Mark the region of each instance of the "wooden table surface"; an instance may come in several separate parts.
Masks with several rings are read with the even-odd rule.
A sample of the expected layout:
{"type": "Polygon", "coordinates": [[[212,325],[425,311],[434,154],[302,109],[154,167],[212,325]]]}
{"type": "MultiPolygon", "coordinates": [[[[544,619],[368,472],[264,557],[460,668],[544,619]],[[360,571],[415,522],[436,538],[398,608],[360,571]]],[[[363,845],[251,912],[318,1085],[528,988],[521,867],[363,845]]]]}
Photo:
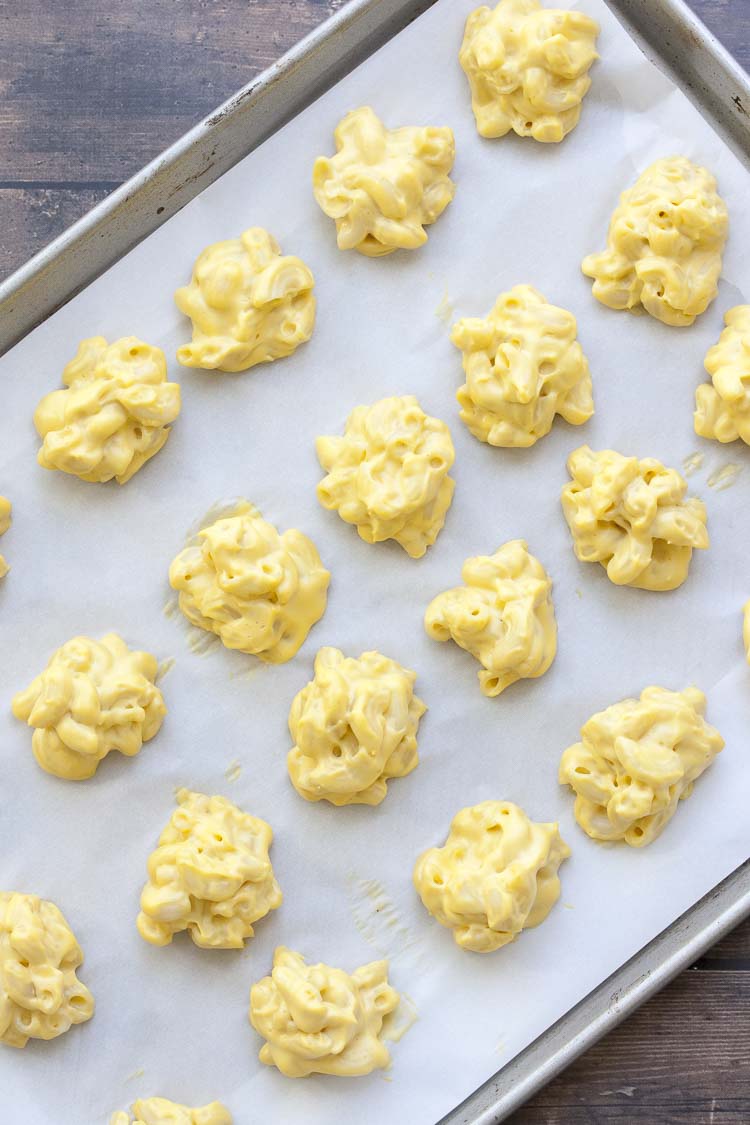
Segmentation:
{"type": "MultiPolygon", "coordinates": [[[[5,276],[263,68],[347,0],[101,0],[0,0],[0,277],[5,276]]],[[[591,1125],[599,1122],[708,1125],[750,1124],[750,920],[586,1054],[511,1118],[512,1125],[591,1125]]],[[[750,71],[750,0],[687,0],[745,67],[750,71]]]]}

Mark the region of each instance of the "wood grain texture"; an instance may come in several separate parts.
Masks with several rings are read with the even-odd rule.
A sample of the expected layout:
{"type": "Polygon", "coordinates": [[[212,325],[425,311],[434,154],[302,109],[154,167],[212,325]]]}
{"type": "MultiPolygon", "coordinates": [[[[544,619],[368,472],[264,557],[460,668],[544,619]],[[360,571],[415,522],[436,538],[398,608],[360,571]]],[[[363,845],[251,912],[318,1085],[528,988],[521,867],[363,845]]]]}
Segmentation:
{"type": "MultiPolygon", "coordinates": [[[[5,276],[187,130],[334,11],[344,6],[347,0],[127,0],[99,0],[0,0],[0,249],[0,278],[5,276]]],[[[750,70],[750,0],[687,0],[744,65],[750,70]]]]}
{"type": "Polygon", "coordinates": [[[571,1125],[581,1122],[612,1122],[657,1125],[690,1122],[746,1125],[750,1119],[750,981],[749,972],[703,973],[689,970],[578,1060],[509,1120],[512,1125],[571,1125]],[[739,1011],[745,1011],[745,1020],[736,1018],[739,1011]]]}
{"type": "Polygon", "coordinates": [[[11,272],[89,210],[113,189],[105,187],[19,187],[0,189],[0,279],[11,272]]]}
{"type": "Polygon", "coordinates": [[[1,180],[29,184],[41,181],[107,183],[124,180],[273,61],[336,8],[335,0],[152,0],[104,0],[96,5],[86,0],[12,0],[1,26],[0,65],[4,107],[0,120],[1,180]]]}
{"type": "MultiPolygon", "coordinates": [[[[0,277],[5,276],[282,53],[347,0],[120,0],[0,0],[0,277]]],[[[750,1125],[750,920],[549,1085],[511,1119],[512,1125],[633,1125],[750,1125]]],[[[687,0],[748,70],[750,70],[750,0],[687,0]]]]}

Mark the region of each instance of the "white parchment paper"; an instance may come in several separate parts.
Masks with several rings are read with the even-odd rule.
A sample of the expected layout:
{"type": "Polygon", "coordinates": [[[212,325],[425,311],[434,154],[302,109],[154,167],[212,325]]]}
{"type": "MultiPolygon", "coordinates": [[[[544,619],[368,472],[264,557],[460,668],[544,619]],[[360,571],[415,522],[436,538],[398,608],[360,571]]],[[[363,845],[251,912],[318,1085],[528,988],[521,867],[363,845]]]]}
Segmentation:
{"type": "Polygon", "coordinates": [[[0,360],[0,491],[14,502],[14,524],[0,546],[14,568],[0,586],[0,840],[0,887],[39,894],[60,904],[86,953],[81,976],[97,998],[95,1019],[52,1043],[0,1050],[2,1121],[32,1125],[94,1125],[138,1096],[159,1094],[193,1105],[221,1098],[241,1125],[287,1122],[429,1123],[442,1116],[746,858],[748,851],[750,676],[740,643],[741,605],[749,595],[748,450],[696,439],[692,427],[693,393],[726,309],[748,297],[748,175],[693,108],[641,55],[600,0],[579,5],[601,21],[600,56],[578,129],[559,146],[477,137],[457,53],[470,0],[442,1],[223,178],[0,360]],[[168,565],[194,521],[219,499],[248,496],[278,528],[299,527],[313,538],[333,575],[327,612],[292,663],[272,668],[219,647],[196,653],[180,615],[166,615],[168,565]],[[573,822],[571,794],[556,783],[558,757],[593,712],[652,683],[678,689],[693,681],[709,694],[709,712],[728,745],[658,841],[643,851],[594,844],[573,822]],[[686,331],[603,309],[578,267],[584,253],[601,248],[617,196],[653,158],[681,152],[716,172],[732,221],[719,298],[697,325],[686,331]],[[290,699],[311,677],[313,654],[327,643],[353,654],[375,647],[418,671],[418,691],[430,708],[420,727],[420,766],[377,809],[306,804],[294,793],[285,769],[290,699]],[[143,943],[134,926],[147,860],[182,785],[224,794],[274,826],[272,859],[286,899],[241,954],[198,951],[184,935],[162,950],[143,943]],[[473,440],[456,416],[461,357],[447,339],[453,318],[487,313],[499,291],[526,282],[575,313],[593,374],[596,416],[580,429],[560,423],[533,450],[497,450],[473,440]],[[562,900],[543,925],[492,956],[467,955],[424,911],[410,884],[415,856],[443,838],[458,808],[488,798],[516,800],[535,820],[557,820],[574,853],[562,870],[562,900]],[[425,410],[449,421],[456,448],[456,495],[438,544],[416,563],[394,544],[373,547],[316,502],[315,435],[339,432],[352,406],[398,393],[416,393],[425,410]],[[697,449],[706,456],[690,485],[708,503],[711,550],[696,553],[687,585],[672,595],[612,587],[601,567],[576,563],[558,500],[568,452],[583,442],[680,464],[697,449]],[[392,1070],[363,1079],[291,1081],[260,1065],[246,1013],[250,983],[266,973],[279,942],[343,968],[389,956],[392,983],[412,999],[419,1018],[393,1050],[392,1070]],[[91,485],[37,467],[32,412],[84,336],[132,334],[163,347],[183,391],[183,411],[164,450],[125,487],[91,485]],[[29,730],[9,716],[10,699],[71,635],[112,631],[176,664],[162,682],[169,713],[160,735],[133,760],[110,755],[90,782],[71,784],[43,774],[32,759],[29,730]],[[449,123],[457,133],[456,196],[420,251],[375,261],[336,250],[333,225],[316,207],[309,184],[314,157],[332,150],[332,129],[347,109],[370,102],[388,124],[449,123]],[[190,329],[171,301],[202,247],[253,225],[264,226],[314,270],[319,313],[313,340],[289,359],[237,376],[183,370],[172,357],[190,329]],[[463,559],[523,536],[553,575],[560,650],[550,673],[488,700],[479,693],[476,662],[456,647],[429,642],[421,623],[431,596],[459,580],[463,559]],[[731,488],[710,487],[715,473],[732,463],[744,470],[731,488]]]}

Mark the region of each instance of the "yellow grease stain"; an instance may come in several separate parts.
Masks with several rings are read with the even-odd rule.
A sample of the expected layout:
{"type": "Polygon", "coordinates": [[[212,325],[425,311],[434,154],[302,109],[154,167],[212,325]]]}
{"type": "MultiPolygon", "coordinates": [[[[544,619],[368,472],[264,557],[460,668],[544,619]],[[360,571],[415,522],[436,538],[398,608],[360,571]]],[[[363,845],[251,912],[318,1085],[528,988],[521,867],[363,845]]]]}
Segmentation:
{"type": "Polygon", "coordinates": [[[231,782],[237,781],[242,773],[242,766],[238,759],[234,759],[227,767],[224,772],[226,779],[231,782]]]}
{"type": "Polygon", "coordinates": [[[446,287],[442,298],[435,310],[435,314],[443,323],[448,324],[451,322],[454,312],[454,305],[450,298],[448,291],[446,287]]]}
{"type": "Polygon", "coordinates": [[[419,1017],[415,1002],[411,997],[401,992],[399,1006],[384,1019],[382,1034],[384,1039],[397,1044],[417,1021],[419,1017]]]}
{"type": "MultiPolygon", "coordinates": [[[[220,638],[215,634],[191,625],[186,619],[182,617],[182,623],[188,631],[188,637],[187,644],[190,651],[197,655],[203,655],[211,651],[221,643],[220,638]]],[[[163,612],[166,617],[171,619],[177,615],[179,610],[177,598],[169,598],[164,607],[163,612]]],[[[175,664],[174,658],[169,658],[160,665],[159,678],[165,676],[175,664]]]]}
{"type": "Polygon", "coordinates": [[[355,925],[364,939],[384,957],[394,958],[415,944],[416,940],[400,919],[397,909],[378,880],[363,880],[350,876],[349,881],[352,900],[352,914],[355,925]]]}
{"type": "Polygon", "coordinates": [[[682,465],[685,477],[688,477],[702,467],[704,463],[705,457],[704,452],[696,451],[683,459],[682,465]]]}
{"type": "Polygon", "coordinates": [[[156,679],[158,683],[165,678],[175,665],[176,662],[174,657],[168,657],[159,663],[157,670],[157,675],[156,679]]]}
{"type": "Polygon", "coordinates": [[[197,655],[205,655],[221,644],[220,638],[215,634],[192,627],[189,634],[188,641],[188,647],[190,651],[197,655]]]}
{"type": "Polygon", "coordinates": [[[177,598],[171,597],[165,604],[163,608],[164,617],[173,618],[178,611],[179,608],[177,598]]]}
{"type": "Polygon", "coordinates": [[[730,463],[718,469],[709,477],[707,482],[709,487],[713,488],[717,491],[723,491],[730,487],[735,483],[743,468],[742,464],[730,463]]]}
{"type": "Polygon", "coordinates": [[[256,676],[265,665],[260,660],[253,660],[249,667],[242,667],[228,674],[230,679],[244,679],[249,680],[256,676]]]}

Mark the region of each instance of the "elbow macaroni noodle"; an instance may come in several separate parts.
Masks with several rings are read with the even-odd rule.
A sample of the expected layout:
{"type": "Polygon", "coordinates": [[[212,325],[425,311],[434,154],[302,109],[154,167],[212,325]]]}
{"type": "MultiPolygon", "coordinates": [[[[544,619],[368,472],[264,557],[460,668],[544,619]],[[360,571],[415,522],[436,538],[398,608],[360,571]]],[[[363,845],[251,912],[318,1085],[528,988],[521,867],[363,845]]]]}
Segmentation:
{"type": "Polygon", "coordinates": [[[83,340],[74,359],[63,370],[64,389],[53,391],[41,400],[34,413],[34,423],[42,441],[37,460],[42,467],[72,474],[87,482],[105,482],[113,479],[123,485],[164,446],[171,432],[170,427],[180,413],[180,386],[167,381],[166,358],[161,350],[134,337],[122,338],[109,345],[103,336],[83,340]]]}
{"type": "Polygon", "coordinates": [[[274,875],[268,851],[274,833],[267,823],[242,811],[225,798],[205,795],[182,789],[177,792],[178,806],[160,837],[158,846],[148,859],[148,879],[141,896],[141,908],[136,927],[146,941],[159,946],[170,944],[175,934],[187,929],[195,945],[205,949],[239,949],[254,933],[253,924],[281,904],[282,895],[274,875]]]}
{"type": "Polygon", "coordinates": [[[370,257],[382,256],[398,249],[416,249],[428,241],[424,226],[435,222],[454,197],[455,186],[448,176],[454,162],[455,150],[452,129],[445,127],[406,127],[388,130],[370,107],[362,107],[345,116],[334,131],[337,153],[332,157],[318,157],[313,168],[313,189],[316,200],[326,215],[336,221],[338,246],[341,250],[354,249],[370,257]]]}
{"type": "Polygon", "coordinates": [[[596,452],[583,445],[571,454],[567,463],[572,480],[563,488],[561,500],[564,514],[572,535],[576,557],[583,562],[600,562],[612,583],[655,591],[677,589],[687,577],[693,549],[704,549],[709,546],[705,505],[698,498],[685,498],[687,483],[676,470],[666,468],[657,460],[623,456],[611,450],[596,452]]]}
{"type": "Polygon", "coordinates": [[[479,134],[488,138],[504,137],[511,129],[520,136],[530,136],[541,142],[559,142],[578,125],[582,102],[592,83],[587,72],[598,57],[595,47],[600,25],[581,12],[542,8],[538,0],[502,0],[494,9],[484,6],[472,11],[467,20],[459,60],[469,82],[473,109],[479,134]]]}
{"type": "Polygon", "coordinates": [[[158,661],[149,653],[131,650],[117,634],[108,634],[99,641],[81,636],[73,638],[54,653],[44,671],[34,679],[28,688],[14,696],[12,706],[14,716],[34,728],[32,748],[36,760],[45,771],[67,780],[83,780],[93,776],[103,758],[115,749],[126,756],[137,755],[143,743],[154,737],[160,729],[166,710],[161,692],[155,685],[158,661]]]}
{"type": "Polygon", "coordinates": [[[300,1078],[316,1073],[348,1077],[368,1074],[375,1069],[387,1067],[390,1061],[389,1051],[380,1037],[384,1018],[397,1008],[401,997],[387,981],[388,961],[378,961],[360,967],[351,974],[324,964],[307,965],[300,954],[279,945],[274,954],[272,973],[251,986],[249,1019],[253,1027],[266,1041],[259,1053],[260,1062],[275,1066],[287,1077],[300,1078]]]}
{"type": "Polygon", "coordinates": [[[55,904],[29,894],[0,892],[0,1042],[22,1049],[30,1038],[51,1040],[67,1032],[71,1026],[88,1020],[94,1015],[94,1000],[89,990],[77,979],[76,971],[83,962],[83,954],[66,920],[55,904]]]}
{"type": "Polygon", "coordinates": [[[460,811],[453,819],[445,846],[429,848],[417,861],[413,876],[415,888],[427,910],[442,925],[452,929],[455,942],[462,948],[481,953],[493,951],[515,940],[523,929],[537,926],[546,918],[560,894],[559,867],[571,852],[560,836],[557,823],[533,823],[521,808],[513,803],[489,800],[460,811]]]}
{"type": "Polygon", "coordinates": [[[741,438],[746,444],[750,444],[750,304],[730,309],[725,316],[725,327],[717,344],[710,348],[705,358],[705,368],[712,382],[700,385],[696,391],[695,431],[698,435],[725,443],[741,438]]]}
{"type": "Polygon", "coordinates": [[[743,607],[743,641],[746,653],[748,663],[750,663],[750,600],[748,600],[743,607]]]}
{"type": "Polygon", "coordinates": [[[451,340],[462,352],[466,382],[457,393],[461,418],[475,437],[494,446],[507,447],[529,447],[550,431],[555,415],[560,414],[569,424],[580,425],[593,415],[592,388],[588,362],[576,338],[577,328],[575,316],[550,304],[531,286],[519,285],[499,296],[488,318],[463,318],[452,329],[451,340]]]}
{"type": "Polygon", "coordinates": [[[690,326],[716,297],[728,227],[728,215],[725,203],[718,194],[716,181],[709,171],[681,157],[658,160],[644,171],[633,186],[624,192],[610,222],[607,250],[586,257],[582,264],[583,273],[594,279],[593,294],[601,302],[612,309],[640,311],[641,306],[653,317],[670,326],[690,326]]]}
{"type": "Polygon", "coordinates": [[[634,847],[642,847],[657,838],[674,814],[679,800],[689,798],[695,782],[725,745],[717,730],[704,721],[706,698],[702,692],[692,687],[678,693],[658,687],[647,687],[638,699],[626,699],[591,717],[581,729],[582,741],[568,748],[561,757],[559,783],[570,785],[576,793],[575,818],[584,831],[595,840],[622,840],[634,847]]]}
{"type": "Polygon", "coordinates": [[[294,698],[289,717],[289,729],[295,744],[287,758],[290,777],[297,792],[309,801],[327,800],[337,806],[355,803],[378,805],[386,795],[388,778],[405,776],[418,766],[417,728],[426,707],[413,691],[416,674],[377,652],[365,652],[358,659],[346,658],[338,648],[322,648],[316,656],[314,679],[294,698]]]}
{"type": "Polygon", "coordinates": [[[244,371],[257,364],[288,356],[311,337],[315,319],[314,278],[308,267],[296,256],[283,256],[275,239],[263,228],[250,228],[237,238],[216,243],[206,248],[196,260],[190,284],[175,291],[175,301],[179,310],[191,319],[193,327],[192,341],[177,350],[178,361],[184,366],[235,372],[244,371]]]}
{"type": "Polygon", "coordinates": [[[557,630],[551,594],[552,582],[541,563],[529,553],[525,540],[513,540],[503,545],[491,556],[468,558],[461,571],[465,585],[444,591],[430,603],[425,614],[425,627],[429,636],[438,641],[452,640],[475,657],[483,666],[478,675],[482,692],[488,696],[496,696],[520,678],[537,678],[548,670],[556,654],[557,630]]]}
{"type": "Polygon", "coordinates": [[[424,413],[413,395],[384,398],[371,406],[359,406],[349,415],[343,436],[318,437],[315,445],[319,462],[328,475],[317,486],[319,502],[328,510],[335,510],[345,522],[356,525],[360,538],[371,544],[394,538],[412,558],[420,558],[435,541],[443,525],[453,497],[454,481],[448,475],[455,456],[449,429],[445,423],[424,413]]]}
{"type": "MultiPolygon", "coordinates": [[[[10,502],[4,497],[0,495],[0,537],[10,528],[12,507],[10,502]]],[[[0,578],[4,577],[8,572],[10,568],[2,555],[0,555],[0,578]]]]}
{"type": "Polygon", "coordinates": [[[132,1107],[133,1118],[125,1111],[118,1112],[111,1116],[110,1125],[232,1125],[233,1120],[230,1112],[220,1102],[213,1102],[208,1105],[195,1109],[158,1097],[137,1100],[132,1107]]]}
{"type": "Polygon", "coordinates": [[[226,647],[251,654],[268,663],[284,663],[293,657],[325,610],[330,574],[323,566],[313,542],[294,528],[281,534],[253,507],[243,502],[230,514],[201,529],[195,542],[182,549],[170,566],[169,582],[179,593],[179,608],[193,625],[218,635],[226,647]]]}

